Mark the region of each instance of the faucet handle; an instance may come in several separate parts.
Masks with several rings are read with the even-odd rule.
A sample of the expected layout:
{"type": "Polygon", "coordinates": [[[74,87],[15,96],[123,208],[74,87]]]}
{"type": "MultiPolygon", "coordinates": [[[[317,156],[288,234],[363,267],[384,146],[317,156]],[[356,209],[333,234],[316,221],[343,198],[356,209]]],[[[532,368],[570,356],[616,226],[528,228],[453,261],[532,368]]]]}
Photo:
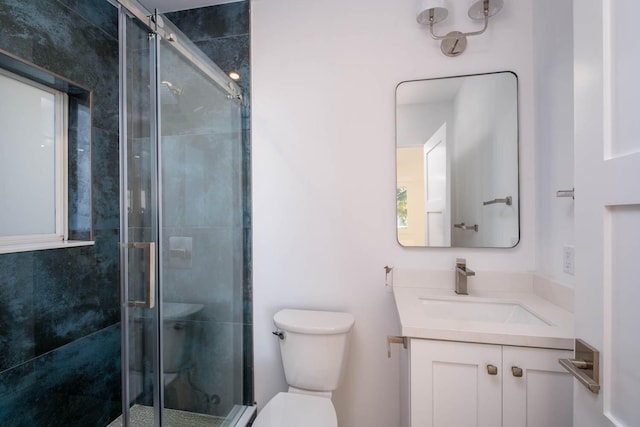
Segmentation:
{"type": "Polygon", "coordinates": [[[462,258],[456,258],[456,266],[459,267],[463,268],[466,267],[466,259],[462,258]]]}

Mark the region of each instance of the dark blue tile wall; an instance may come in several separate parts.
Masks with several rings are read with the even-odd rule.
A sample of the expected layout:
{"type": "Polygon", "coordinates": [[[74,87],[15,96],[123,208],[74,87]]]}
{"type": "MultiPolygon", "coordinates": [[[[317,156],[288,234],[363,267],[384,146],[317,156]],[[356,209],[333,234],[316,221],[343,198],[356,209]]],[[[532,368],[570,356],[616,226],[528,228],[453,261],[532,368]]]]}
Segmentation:
{"type": "Polygon", "coordinates": [[[250,7],[249,1],[239,1],[221,5],[169,13],[165,15],[225,72],[238,71],[241,77],[238,82],[247,96],[250,89],[250,7]]]}
{"type": "Polygon", "coordinates": [[[0,0],[0,49],[88,88],[92,92],[91,138],[91,173],[92,215],[85,211],[77,220],[85,225],[90,220],[96,246],[0,255],[0,425],[23,426],[102,426],[120,414],[120,372],[118,262],[119,219],[118,136],[118,67],[117,12],[106,0],[0,0]]]}
{"type": "Polygon", "coordinates": [[[243,91],[242,120],[243,228],[244,232],[243,289],[243,348],[245,348],[243,366],[243,399],[245,404],[252,404],[253,400],[252,293],[251,226],[251,179],[250,100],[250,1],[239,1],[232,3],[178,12],[168,13],[167,17],[175,24],[220,68],[227,73],[235,71],[240,74],[239,84],[243,91]]]}
{"type": "Polygon", "coordinates": [[[116,375],[109,375],[108,372],[118,372],[120,368],[119,350],[120,336],[120,325],[114,325],[84,337],[14,368],[0,373],[0,426],[62,426],[102,427],[108,424],[120,410],[119,393],[120,377],[116,375]]]}

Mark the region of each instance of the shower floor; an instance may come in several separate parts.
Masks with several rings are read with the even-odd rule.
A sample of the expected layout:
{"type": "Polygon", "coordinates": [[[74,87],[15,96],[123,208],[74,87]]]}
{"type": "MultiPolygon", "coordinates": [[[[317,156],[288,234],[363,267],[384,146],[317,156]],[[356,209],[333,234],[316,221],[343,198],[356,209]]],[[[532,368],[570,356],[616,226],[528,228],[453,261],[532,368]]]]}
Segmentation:
{"type": "MultiPolygon", "coordinates": [[[[217,427],[229,426],[229,423],[225,423],[225,418],[216,417],[209,415],[195,413],[170,409],[163,409],[163,425],[166,427],[217,427]]],[[[146,427],[153,426],[154,417],[153,414],[154,408],[137,404],[131,407],[130,414],[130,427],[146,427]]],[[[106,426],[109,427],[122,427],[122,415],[106,426]]]]}

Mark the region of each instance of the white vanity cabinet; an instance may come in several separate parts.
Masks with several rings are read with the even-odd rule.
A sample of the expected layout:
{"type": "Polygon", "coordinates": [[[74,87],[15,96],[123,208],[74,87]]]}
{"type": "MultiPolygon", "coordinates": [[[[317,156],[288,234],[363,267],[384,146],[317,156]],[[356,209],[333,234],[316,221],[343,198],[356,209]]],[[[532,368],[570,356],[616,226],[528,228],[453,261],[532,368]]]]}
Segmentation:
{"type": "Polygon", "coordinates": [[[410,386],[410,413],[411,427],[499,427],[572,427],[572,378],[557,362],[558,358],[572,357],[572,351],[507,346],[421,339],[411,339],[409,380],[410,386]]]}
{"type": "Polygon", "coordinates": [[[561,358],[573,358],[573,351],[522,347],[502,346],[502,377],[503,427],[573,427],[573,378],[557,361],[561,358]],[[518,376],[518,369],[522,369],[522,376],[518,376]]]}

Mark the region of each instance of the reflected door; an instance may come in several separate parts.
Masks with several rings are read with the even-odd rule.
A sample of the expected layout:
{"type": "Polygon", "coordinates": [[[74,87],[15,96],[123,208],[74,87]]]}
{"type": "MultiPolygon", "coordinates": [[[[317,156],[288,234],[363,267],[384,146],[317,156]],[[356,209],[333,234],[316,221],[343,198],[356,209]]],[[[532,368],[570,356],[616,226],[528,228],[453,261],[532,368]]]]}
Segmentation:
{"type": "Polygon", "coordinates": [[[450,209],[450,191],[449,168],[447,156],[446,124],[443,124],[434,134],[424,146],[425,166],[425,218],[426,246],[450,246],[451,242],[450,209]]]}

